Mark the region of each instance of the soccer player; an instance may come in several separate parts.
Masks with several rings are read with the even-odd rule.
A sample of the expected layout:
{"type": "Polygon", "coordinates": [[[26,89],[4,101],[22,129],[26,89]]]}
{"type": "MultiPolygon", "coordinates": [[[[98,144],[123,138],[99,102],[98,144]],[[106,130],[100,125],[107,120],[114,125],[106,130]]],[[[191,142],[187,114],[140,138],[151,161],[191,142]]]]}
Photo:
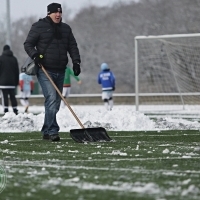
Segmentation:
{"type": "Polygon", "coordinates": [[[25,74],[23,70],[25,69],[23,68],[21,68],[21,73],[19,75],[19,83],[21,91],[20,101],[21,105],[25,107],[25,111],[26,113],[28,112],[29,104],[29,97],[31,94],[34,88],[34,83],[32,77],[32,76],[25,74]]]}
{"type": "Polygon", "coordinates": [[[107,63],[102,63],[101,66],[101,71],[98,75],[98,83],[101,84],[102,88],[102,99],[107,110],[112,110],[113,106],[113,92],[115,89],[115,77],[113,73],[109,68],[107,63]]]}
{"type": "MultiPolygon", "coordinates": [[[[71,88],[71,77],[72,77],[76,80],[78,84],[81,84],[81,81],[79,77],[74,75],[74,73],[72,69],[68,66],[67,65],[65,72],[65,74],[63,86],[63,90],[62,94],[64,98],[65,98],[69,97],[71,88]]],[[[61,101],[61,106],[63,109],[65,105],[63,101],[61,101]]]]}

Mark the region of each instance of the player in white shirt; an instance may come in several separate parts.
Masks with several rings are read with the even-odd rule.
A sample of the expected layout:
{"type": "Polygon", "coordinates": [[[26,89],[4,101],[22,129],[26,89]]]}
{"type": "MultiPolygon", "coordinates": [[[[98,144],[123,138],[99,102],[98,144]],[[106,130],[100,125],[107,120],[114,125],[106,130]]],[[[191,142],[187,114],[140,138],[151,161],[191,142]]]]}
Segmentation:
{"type": "Polygon", "coordinates": [[[19,75],[19,83],[21,91],[20,100],[21,105],[25,107],[25,112],[28,112],[29,104],[29,96],[30,96],[32,92],[34,87],[34,83],[32,77],[33,76],[28,75],[23,72],[23,69],[21,69],[21,73],[19,75]]]}

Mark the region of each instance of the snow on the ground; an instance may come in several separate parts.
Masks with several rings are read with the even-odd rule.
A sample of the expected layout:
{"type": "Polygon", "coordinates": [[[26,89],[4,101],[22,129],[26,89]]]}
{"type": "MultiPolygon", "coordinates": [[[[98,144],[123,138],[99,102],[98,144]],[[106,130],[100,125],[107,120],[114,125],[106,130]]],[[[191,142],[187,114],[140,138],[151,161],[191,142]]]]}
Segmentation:
{"type": "MultiPolygon", "coordinates": [[[[157,112],[157,116],[151,115],[147,115],[142,111],[135,111],[134,106],[130,105],[131,106],[126,105],[114,106],[113,111],[106,111],[103,105],[93,106],[71,106],[77,116],[85,127],[103,127],[107,130],[120,131],[134,131],[167,130],[200,130],[200,124],[197,119],[200,119],[200,109],[194,108],[187,108],[184,110],[180,109],[179,111],[175,110],[170,111],[170,110],[164,112],[168,115],[159,115],[158,112],[162,114],[164,113],[158,110],[156,111],[154,107],[149,107],[148,112],[149,113],[157,112]],[[191,118],[191,115],[194,116],[194,120],[181,118],[185,115],[191,118]]],[[[19,107],[19,113],[20,114],[16,115],[12,112],[7,112],[4,116],[0,117],[0,132],[25,132],[40,131],[43,124],[44,116],[44,106],[30,106],[29,113],[23,113],[23,107],[19,107]]],[[[57,120],[60,127],[60,132],[68,132],[72,129],[77,129],[81,128],[79,124],[74,117],[67,107],[60,110],[57,115],[57,120]]]]}

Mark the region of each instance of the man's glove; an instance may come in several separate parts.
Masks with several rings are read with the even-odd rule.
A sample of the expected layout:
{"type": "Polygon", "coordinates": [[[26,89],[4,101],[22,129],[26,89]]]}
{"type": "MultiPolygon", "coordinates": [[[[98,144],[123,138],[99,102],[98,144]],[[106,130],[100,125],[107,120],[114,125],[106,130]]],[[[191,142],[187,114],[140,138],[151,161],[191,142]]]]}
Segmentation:
{"type": "Polygon", "coordinates": [[[39,54],[36,54],[34,57],[34,61],[36,66],[37,64],[40,68],[41,66],[39,65],[43,65],[43,55],[39,54]]]}
{"type": "Polygon", "coordinates": [[[23,89],[21,89],[21,92],[23,92],[23,89]]]}
{"type": "Polygon", "coordinates": [[[80,64],[78,63],[74,63],[73,66],[74,75],[77,76],[81,73],[81,71],[80,64]]]}
{"type": "Polygon", "coordinates": [[[115,86],[113,86],[112,90],[115,91],[115,86]]]}
{"type": "Polygon", "coordinates": [[[31,94],[33,94],[33,90],[31,90],[31,94]]]}

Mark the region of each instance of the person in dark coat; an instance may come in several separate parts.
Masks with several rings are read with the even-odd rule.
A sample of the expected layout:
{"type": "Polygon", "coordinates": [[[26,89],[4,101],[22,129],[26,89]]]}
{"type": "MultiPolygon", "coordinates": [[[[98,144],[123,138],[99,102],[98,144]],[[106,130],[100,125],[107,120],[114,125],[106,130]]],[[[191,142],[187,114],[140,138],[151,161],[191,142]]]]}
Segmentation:
{"type": "Polygon", "coordinates": [[[66,65],[68,64],[68,53],[72,59],[74,75],[78,76],[81,71],[80,65],[81,61],[78,47],[71,28],[68,24],[62,22],[62,9],[61,4],[56,3],[52,3],[47,6],[47,16],[44,18],[33,24],[24,43],[24,48],[27,53],[35,62],[35,64],[39,66],[39,69],[37,73],[37,77],[43,92],[45,99],[45,117],[43,126],[41,130],[44,139],[55,141],[59,141],[60,138],[58,133],[60,129],[56,119],[56,115],[60,108],[61,98],[41,68],[41,64],[49,75],[61,93],[62,93],[66,65]],[[44,54],[43,53],[44,50],[46,50],[44,54]]]}
{"type": "Polygon", "coordinates": [[[18,85],[19,81],[19,70],[17,58],[12,54],[14,53],[10,50],[10,46],[9,45],[5,45],[3,48],[3,52],[1,56],[0,57],[0,88],[2,99],[2,105],[4,109],[4,113],[8,112],[9,110],[9,96],[10,98],[10,99],[13,111],[17,116],[18,113],[17,105],[18,107],[18,105],[15,94],[17,85],[18,85]]]}

